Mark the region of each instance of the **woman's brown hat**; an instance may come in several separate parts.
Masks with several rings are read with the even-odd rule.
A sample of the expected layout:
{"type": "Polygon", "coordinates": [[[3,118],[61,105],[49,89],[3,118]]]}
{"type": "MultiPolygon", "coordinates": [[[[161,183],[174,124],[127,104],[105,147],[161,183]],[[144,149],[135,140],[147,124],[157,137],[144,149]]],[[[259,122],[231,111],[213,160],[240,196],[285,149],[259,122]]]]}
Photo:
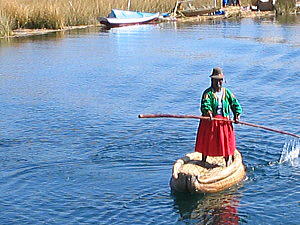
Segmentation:
{"type": "Polygon", "coordinates": [[[212,73],[210,76],[212,79],[224,79],[224,75],[221,68],[219,67],[215,67],[217,68],[213,68],[212,73]]]}

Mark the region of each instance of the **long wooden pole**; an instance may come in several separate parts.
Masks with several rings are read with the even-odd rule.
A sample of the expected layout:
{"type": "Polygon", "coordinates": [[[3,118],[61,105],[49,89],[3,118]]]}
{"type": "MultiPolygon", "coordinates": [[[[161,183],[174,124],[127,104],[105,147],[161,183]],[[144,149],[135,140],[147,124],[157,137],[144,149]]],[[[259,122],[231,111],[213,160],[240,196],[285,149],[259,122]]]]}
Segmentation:
{"type": "MultiPolygon", "coordinates": [[[[149,114],[147,115],[141,114],[137,116],[140,118],[181,118],[200,119],[204,119],[208,120],[211,118],[209,117],[200,116],[192,115],[181,115],[163,114],[149,114]]],[[[283,131],[278,130],[260,125],[258,125],[246,122],[238,121],[238,124],[240,124],[253,127],[264,129],[270,131],[279,133],[292,136],[298,138],[300,138],[300,135],[298,135],[291,133],[283,131]]],[[[213,120],[226,121],[231,122],[235,122],[232,120],[228,120],[217,118],[213,118],[213,120]]]]}

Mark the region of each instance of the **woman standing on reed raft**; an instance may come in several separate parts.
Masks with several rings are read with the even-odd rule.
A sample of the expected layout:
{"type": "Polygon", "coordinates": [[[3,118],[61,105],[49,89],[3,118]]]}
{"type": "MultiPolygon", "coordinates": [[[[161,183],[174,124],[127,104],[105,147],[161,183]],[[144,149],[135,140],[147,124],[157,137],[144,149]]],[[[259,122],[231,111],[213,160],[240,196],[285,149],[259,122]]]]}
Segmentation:
{"type": "Polygon", "coordinates": [[[199,125],[196,142],[195,151],[202,153],[202,162],[206,161],[207,156],[224,156],[227,167],[230,155],[233,161],[233,157],[236,146],[235,136],[232,123],[230,122],[215,120],[212,118],[229,119],[231,109],[234,115],[234,120],[237,124],[242,110],[241,105],[229,89],[222,87],[224,79],[224,75],[221,68],[217,67],[213,69],[211,76],[211,86],[204,91],[201,102],[201,109],[202,115],[210,117],[210,120],[201,120],[199,125]]]}

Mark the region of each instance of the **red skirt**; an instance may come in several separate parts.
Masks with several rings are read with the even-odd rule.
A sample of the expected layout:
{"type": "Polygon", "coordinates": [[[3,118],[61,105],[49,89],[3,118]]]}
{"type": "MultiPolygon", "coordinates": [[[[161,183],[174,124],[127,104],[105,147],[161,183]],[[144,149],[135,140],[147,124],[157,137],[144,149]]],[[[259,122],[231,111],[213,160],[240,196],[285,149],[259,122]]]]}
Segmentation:
{"type": "MultiPolygon", "coordinates": [[[[195,147],[195,151],[199,152],[207,156],[229,156],[233,155],[236,148],[235,134],[234,133],[233,126],[231,122],[223,121],[211,120],[213,121],[207,120],[201,120],[198,129],[196,143],[195,147]]],[[[228,118],[217,115],[215,118],[227,119],[228,118]]]]}

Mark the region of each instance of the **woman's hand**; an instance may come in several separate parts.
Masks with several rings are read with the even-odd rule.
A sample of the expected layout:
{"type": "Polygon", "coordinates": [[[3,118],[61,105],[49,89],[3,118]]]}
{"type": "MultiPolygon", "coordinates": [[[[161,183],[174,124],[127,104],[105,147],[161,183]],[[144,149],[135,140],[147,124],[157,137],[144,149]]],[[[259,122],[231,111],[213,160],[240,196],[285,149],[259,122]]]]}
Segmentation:
{"type": "Polygon", "coordinates": [[[239,114],[235,114],[234,117],[234,123],[238,124],[240,119],[240,115],[239,114]]]}

